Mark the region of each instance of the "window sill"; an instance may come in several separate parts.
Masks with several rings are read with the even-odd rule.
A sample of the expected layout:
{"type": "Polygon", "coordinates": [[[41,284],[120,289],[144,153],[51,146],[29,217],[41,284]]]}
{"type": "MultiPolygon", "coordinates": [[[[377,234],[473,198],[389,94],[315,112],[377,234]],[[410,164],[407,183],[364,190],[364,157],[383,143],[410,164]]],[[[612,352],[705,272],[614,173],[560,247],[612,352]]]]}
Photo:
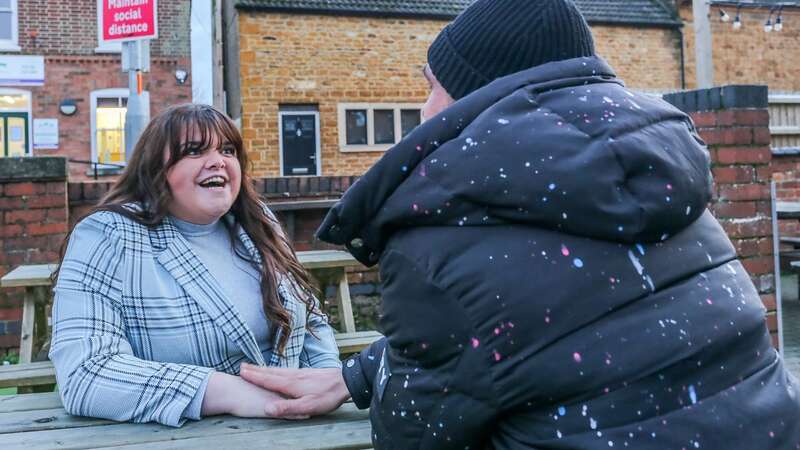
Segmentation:
{"type": "Polygon", "coordinates": [[[345,153],[368,152],[385,152],[397,144],[382,144],[380,145],[340,145],[340,152],[345,153]]]}
{"type": "Polygon", "coordinates": [[[0,52],[21,52],[22,48],[17,45],[9,43],[0,43],[0,52]]]}

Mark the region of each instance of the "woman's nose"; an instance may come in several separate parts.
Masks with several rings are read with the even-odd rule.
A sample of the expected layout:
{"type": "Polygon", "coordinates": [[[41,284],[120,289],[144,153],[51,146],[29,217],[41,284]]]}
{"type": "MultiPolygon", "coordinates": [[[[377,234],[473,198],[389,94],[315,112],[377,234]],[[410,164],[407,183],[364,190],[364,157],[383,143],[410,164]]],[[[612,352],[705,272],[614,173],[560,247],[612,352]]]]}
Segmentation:
{"type": "Polygon", "coordinates": [[[206,160],[206,168],[225,168],[225,161],[223,157],[220,152],[214,151],[210,151],[212,152],[208,152],[208,156],[206,160]]]}

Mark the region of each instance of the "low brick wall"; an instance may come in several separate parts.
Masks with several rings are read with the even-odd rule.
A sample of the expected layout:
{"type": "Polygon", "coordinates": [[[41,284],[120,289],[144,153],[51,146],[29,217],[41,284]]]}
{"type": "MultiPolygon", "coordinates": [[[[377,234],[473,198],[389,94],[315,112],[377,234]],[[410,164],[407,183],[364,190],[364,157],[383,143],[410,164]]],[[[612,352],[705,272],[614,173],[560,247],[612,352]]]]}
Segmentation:
{"type": "Polygon", "coordinates": [[[770,192],[770,182],[773,170],[769,127],[767,86],[735,85],[709,89],[688,91],[666,95],[665,99],[684,111],[690,114],[701,137],[707,144],[710,153],[714,183],[713,197],[710,208],[722,225],[736,248],[740,260],[749,273],[768,311],[767,318],[768,326],[777,343],[777,328],[770,192]]]}
{"type": "MultiPolygon", "coordinates": [[[[67,193],[67,163],[64,157],[43,157],[39,158],[0,158],[0,276],[4,275],[17,266],[25,264],[39,264],[57,261],[60,248],[65,238],[68,226],[67,193]]],[[[0,358],[6,349],[18,347],[21,319],[22,289],[0,289],[0,358]]]]}

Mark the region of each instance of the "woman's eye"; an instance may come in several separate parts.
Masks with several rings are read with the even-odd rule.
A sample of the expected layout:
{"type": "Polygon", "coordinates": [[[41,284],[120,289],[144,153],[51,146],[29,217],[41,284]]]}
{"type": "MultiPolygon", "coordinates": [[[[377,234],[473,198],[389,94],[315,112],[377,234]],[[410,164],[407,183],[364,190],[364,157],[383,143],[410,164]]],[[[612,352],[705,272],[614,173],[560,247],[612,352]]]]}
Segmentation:
{"type": "Polygon", "coordinates": [[[197,156],[202,154],[202,150],[200,148],[196,147],[189,147],[185,149],[184,150],[183,155],[186,156],[197,156]]]}
{"type": "Polygon", "coordinates": [[[233,147],[224,147],[222,150],[222,154],[224,155],[235,156],[236,154],[236,149],[233,147]]]}

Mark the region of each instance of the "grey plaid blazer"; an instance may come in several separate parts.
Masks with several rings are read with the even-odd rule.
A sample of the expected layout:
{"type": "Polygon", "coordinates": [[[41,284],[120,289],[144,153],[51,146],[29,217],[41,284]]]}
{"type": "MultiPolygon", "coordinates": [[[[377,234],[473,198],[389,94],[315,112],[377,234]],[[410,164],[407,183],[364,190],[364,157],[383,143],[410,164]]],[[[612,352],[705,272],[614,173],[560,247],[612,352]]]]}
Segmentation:
{"type": "MultiPolygon", "coordinates": [[[[54,364],[64,408],[71,414],[137,422],[155,422],[179,427],[185,420],[184,412],[212,370],[238,375],[240,362],[262,365],[296,367],[330,366],[332,357],[338,365],[338,352],[332,330],[324,317],[313,315],[308,328],[313,328],[315,337],[305,328],[306,306],[294,296],[288,277],[284,277],[278,288],[285,306],[292,314],[294,324],[283,357],[272,351],[262,353],[253,334],[219,285],[168,218],[156,227],[148,228],[114,212],[97,212],[80,222],[72,234],[56,285],[50,358],[54,364]]],[[[254,260],[260,264],[261,260],[250,237],[239,227],[238,236],[254,260]]]]}

